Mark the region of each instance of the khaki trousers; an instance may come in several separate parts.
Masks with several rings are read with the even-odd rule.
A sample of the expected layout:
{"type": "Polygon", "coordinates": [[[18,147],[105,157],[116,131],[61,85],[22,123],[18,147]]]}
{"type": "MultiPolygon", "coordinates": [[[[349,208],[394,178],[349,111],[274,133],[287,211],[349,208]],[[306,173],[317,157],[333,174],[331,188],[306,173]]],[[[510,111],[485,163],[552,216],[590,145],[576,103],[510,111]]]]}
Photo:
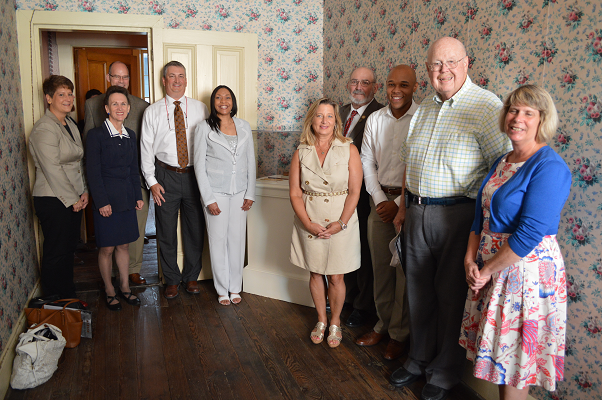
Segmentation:
{"type": "MultiPolygon", "coordinates": [[[[410,326],[408,306],[405,296],[405,276],[401,266],[395,267],[390,266],[392,255],[389,249],[389,243],[396,235],[393,223],[383,223],[376,211],[376,207],[372,199],[370,199],[371,212],[368,221],[368,240],[371,254],[374,278],[374,299],[379,320],[373,330],[382,334],[389,334],[390,338],[402,342],[408,339],[410,326]]],[[[398,196],[386,195],[390,202],[398,196]]]]}
{"type": "Polygon", "coordinates": [[[140,273],[143,257],[143,251],[145,232],[146,224],[149,211],[149,190],[142,186],[142,200],[144,201],[144,205],[142,209],[136,211],[139,233],[139,237],[136,241],[129,244],[129,274],[140,273]]]}

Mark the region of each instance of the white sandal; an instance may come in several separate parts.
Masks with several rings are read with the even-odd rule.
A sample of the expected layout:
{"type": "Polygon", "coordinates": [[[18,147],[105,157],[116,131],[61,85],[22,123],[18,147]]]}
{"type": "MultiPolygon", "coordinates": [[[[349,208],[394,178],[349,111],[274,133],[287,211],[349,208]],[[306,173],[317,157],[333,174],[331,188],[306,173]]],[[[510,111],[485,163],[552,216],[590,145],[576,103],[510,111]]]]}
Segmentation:
{"type": "Polygon", "coordinates": [[[334,325],[330,325],[329,330],[329,335],[327,338],[328,345],[332,348],[338,347],[340,344],[342,340],[342,329],[338,326],[334,325]],[[341,337],[337,336],[337,332],[341,332],[341,337]],[[331,343],[331,341],[333,342],[335,343],[331,343]]]}
{"type": "Polygon", "coordinates": [[[219,304],[226,306],[230,305],[230,300],[228,296],[219,296],[218,299],[219,304]],[[225,303],[222,303],[223,302],[225,303]]]}
{"type": "Polygon", "coordinates": [[[242,300],[242,299],[239,293],[231,293],[230,295],[230,299],[231,303],[235,304],[235,305],[240,303],[242,300]],[[234,301],[237,300],[239,301],[234,301]]]}
{"type": "Polygon", "coordinates": [[[318,322],[315,327],[313,331],[310,334],[310,338],[314,344],[318,344],[322,342],[323,340],[326,324],[322,322],[318,322]]]}

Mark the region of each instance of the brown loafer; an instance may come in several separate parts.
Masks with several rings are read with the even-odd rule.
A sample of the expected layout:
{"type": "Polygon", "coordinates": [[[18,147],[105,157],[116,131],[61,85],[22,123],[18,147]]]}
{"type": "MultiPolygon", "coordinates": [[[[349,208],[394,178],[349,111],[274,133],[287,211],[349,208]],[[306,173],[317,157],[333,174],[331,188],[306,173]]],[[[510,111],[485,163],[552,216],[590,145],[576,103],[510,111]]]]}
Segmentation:
{"type": "Polygon", "coordinates": [[[138,273],[132,273],[134,274],[129,274],[129,279],[132,283],[141,285],[142,284],[146,284],[146,279],[143,277],[138,273]]]}
{"type": "Polygon", "coordinates": [[[197,281],[190,281],[186,283],[186,291],[191,294],[198,294],[200,293],[200,289],[197,281]]]}
{"type": "Polygon", "coordinates": [[[355,343],[360,346],[367,346],[365,347],[373,346],[379,343],[383,337],[384,335],[378,333],[373,330],[373,331],[370,332],[357,339],[355,343]]]}
{"type": "Polygon", "coordinates": [[[385,351],[383,355],[384,358],[388,360],[394,360],[400,357],[402,354],[405,348],[405,342],[400,342],[393,339],[390,339],[385,351]]]}
{"type": "Polygon", "coordinates": [[[178,292],[178,285],[167,285],[165,288],[164,295],[166,299],[172,299],[177,297],[179,293],[178,292]]]}

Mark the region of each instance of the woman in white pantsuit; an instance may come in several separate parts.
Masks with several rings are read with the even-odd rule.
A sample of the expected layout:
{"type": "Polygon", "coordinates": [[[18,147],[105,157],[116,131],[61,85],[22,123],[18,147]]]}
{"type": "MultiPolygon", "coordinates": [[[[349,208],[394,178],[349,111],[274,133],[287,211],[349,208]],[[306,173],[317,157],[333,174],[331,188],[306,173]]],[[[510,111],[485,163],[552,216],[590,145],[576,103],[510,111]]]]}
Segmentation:
{"type": "Polygon", "coordinates": [[[242,278],[246,228],[246,213],[251,207],[254,201],[256,170],[251,128],[248,122],[234,117],[237,112],[237,105],[235,96],[231,89],[220,84],[212,93],[210,103],[210,117],[197,126],[194,145],[194,168],[200,191],[205,215],[209,241],[212,270],[219,303],[223,305],[238,304],[241,300],[242,278]]]}

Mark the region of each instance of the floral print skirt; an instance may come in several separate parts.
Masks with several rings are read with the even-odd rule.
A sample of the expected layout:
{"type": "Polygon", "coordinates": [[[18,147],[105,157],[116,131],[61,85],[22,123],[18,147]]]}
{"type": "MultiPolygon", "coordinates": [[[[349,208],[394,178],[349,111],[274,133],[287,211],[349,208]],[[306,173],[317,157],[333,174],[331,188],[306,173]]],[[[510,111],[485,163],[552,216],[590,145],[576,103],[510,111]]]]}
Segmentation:
{"type": "MultiPolygon", "coordinates": [[[[555,235],[544,236],[541,243],[522,260],[493,275],[489,283],[476,295],[469,289],[465,306],[459,343],[467,350],[467,359],[474,361],[474,376],[501,385],[509,385],[520,389],[533,385],[541,386],[550,391],[555,390],[556,381],[563,380],[566,325],[566,312],[567,296],[564,263],[555,235]]],[[[477,260],[479,266],[494,255],[510,235],[494,233],[484,229],[481,236],[477,260]]]]}

